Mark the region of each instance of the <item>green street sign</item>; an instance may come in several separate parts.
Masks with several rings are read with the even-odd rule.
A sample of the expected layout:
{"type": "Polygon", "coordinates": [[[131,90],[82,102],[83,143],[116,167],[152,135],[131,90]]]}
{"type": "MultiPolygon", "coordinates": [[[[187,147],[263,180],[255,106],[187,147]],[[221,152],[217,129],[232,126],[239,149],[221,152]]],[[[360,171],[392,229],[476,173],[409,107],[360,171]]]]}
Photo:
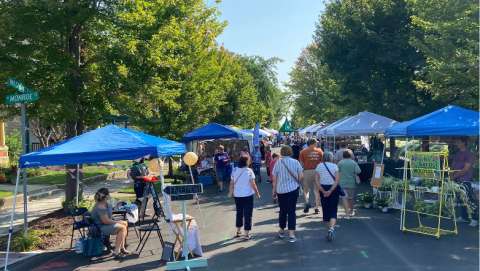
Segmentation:
{"type": "Polygon", "coordinates": [[[11,94],[7,95],[5,99],[5,103],[11,105],[11,104],[26,103],[30,103],[35,101],[39,99],[39,94],[38,92],[28,88],[22,83],[10,77],[6,83],[6,85],[16,89],[16,90],[21,93],[11,94]]]}
{"type": "Polygon", "coordinates": [[[7,85],[18,90],[18,91],[22,93],[28,92],[32,92],[34,91],[30,89],[24,85],[20,82],[12,78],[11,78],[7,81],[7,85]]]}
{"type": "Polygon", "coordinates": [[[39,99],[39,93],[34,91],[32,92],[25,93],[19,94],[13,94],[7,95],[5,100],[6,104],[28,103],[29,103],[33,102],[39,99]]]}

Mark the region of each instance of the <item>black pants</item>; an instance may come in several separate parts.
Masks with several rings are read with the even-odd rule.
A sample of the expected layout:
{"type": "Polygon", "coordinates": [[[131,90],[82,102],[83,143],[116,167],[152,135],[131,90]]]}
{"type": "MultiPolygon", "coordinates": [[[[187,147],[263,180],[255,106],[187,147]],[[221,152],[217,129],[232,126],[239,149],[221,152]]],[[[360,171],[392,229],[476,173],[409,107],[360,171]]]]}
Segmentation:
{"type": "Polygon", "coordinates": [[[236,227],[240,229],[243,225],[244,226],[244,230],[249,231],[251,230],[252,222],[253,206],[254,196],[252,195],[253,196],[241,197],[235,197],[236,211],[236,227]]]}
{"type": "Polygon", "coordinates": [[[299,194],[299,189],[297,188],[296,190],[286,193],[278,194],[278,203],[280,208],[279,217],[279,226],[281,229],[285,229],[287,225],[287,219],[288,221],[288,230],[296,230],[296,205],[299,194]]]}
{"type": "MultiPolygon", "coordinates": [[[[330,221],[330,219],[337,219],[337,215],[338,207],[340,192],[338,185],[332,193],[331,193],[329,197],[324,197],[322,193],[320,192],[323,217],[323,221],[326,222],[330,221]]],[[[333,186],[331,185],[321,185],[324,190],[327,191],[333,186]]]]}
{"type": "Polygon", "coordinates": [[[135,180],[134,183],[134,191],[136,195],[136,199],[138,200],[138,199],[143,197],[145,185],[145,182],[144,182],[140,180],[135,180]]]}

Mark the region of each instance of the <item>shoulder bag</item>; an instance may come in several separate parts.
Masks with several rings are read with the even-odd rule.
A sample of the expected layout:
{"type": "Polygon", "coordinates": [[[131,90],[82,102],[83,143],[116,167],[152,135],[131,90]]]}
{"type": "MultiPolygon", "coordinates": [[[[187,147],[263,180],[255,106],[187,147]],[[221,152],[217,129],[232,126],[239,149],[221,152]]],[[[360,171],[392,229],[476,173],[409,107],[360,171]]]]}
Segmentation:
{"type": "Polygon", "coordinates": [[[283,159],[280,159],[280,161],[282,164],[286,169],[290,176],[301,186],[301,184],[297,176],[294,174],[292,172],[284,162],[283,159]]]}
{"type": "MultiPolygon", "coordinates": [[[[339,195],[343,197],[346,196],[345,192],[344,191],[340,185],[339,183],[337,186],[339,193],[339,195]]],[[[330,176],[331,176],[335,183],[335,177],[331,172],[325,162],[323,164],[324,166],[327,170],[330,176]]]]}

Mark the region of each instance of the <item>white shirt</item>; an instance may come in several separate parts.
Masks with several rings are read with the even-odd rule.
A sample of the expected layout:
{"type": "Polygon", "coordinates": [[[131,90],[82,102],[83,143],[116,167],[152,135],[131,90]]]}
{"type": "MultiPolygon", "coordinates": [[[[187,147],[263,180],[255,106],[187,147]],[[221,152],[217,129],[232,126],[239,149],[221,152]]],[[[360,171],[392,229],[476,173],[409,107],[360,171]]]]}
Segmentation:
{"type": "Polygon", "coordinates": [[[298,183],[300,174],[304,171],[299,161],[290,157],[283,157],[277,161],[274,166],[272,174],[276,176],[276,191],[278,194],[282,194],[294,191],[299,187],[298,183]],[[289,169],[292,174],[296,176],[297,180],[294,179],[288,171],[286,167],[289,169]]]}
{"type": "Polygon", "coordinates": [[[330,171],[333,176],[335,177],[338,171],[338,168],[336,164],[330,162],[326,162],[325,165],[322,161],[322,163],[318,164],[315,170],[319,175],[320,177],[320,184],[323,185],[332,185],[335,183],[335,179],[333,178],[332,177],[325,166],[326,163],[326,165],[330,171]]]}
{"type": "Polygon", "coordinates": [[[251,182],[255,180],[255,175],[251,168],[235,168],[232,173],[232,182],[234,182],[234,189],[233,193],[234,197],[245,197],[252,196],[255,192],[252,187],[251,182]]]}

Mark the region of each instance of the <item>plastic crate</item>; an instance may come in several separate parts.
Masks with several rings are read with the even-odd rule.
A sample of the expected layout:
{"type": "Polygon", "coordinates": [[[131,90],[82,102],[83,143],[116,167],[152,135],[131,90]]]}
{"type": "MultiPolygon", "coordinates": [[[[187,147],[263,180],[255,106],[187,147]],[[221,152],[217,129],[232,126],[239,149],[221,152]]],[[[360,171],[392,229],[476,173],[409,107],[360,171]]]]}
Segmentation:
{"type": "Polygon", "coordinates": [[[198,176],[198,183],[200,183],[204,185],[205,186],[214,184],[213,183],[213,177],[210,175],[206,175],[202,176],[198,176]]]}

